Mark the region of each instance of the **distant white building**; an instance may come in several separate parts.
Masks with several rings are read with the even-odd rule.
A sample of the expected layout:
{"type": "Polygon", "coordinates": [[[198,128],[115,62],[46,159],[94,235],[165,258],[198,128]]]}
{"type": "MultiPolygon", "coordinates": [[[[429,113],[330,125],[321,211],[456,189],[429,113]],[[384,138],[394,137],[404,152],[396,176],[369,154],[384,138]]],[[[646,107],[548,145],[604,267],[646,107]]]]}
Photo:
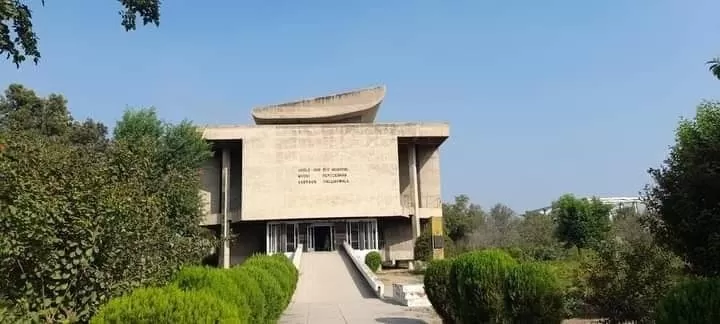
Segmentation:
{"type": "MultiPolygon", "coordinates": [[[[635,212],[640,213],[645,211],[646,207],[639,197],[597,197],[603,203],[614,206],[610,213],[611,219],[617,210],[625,208],[632,208],[635,212]]],[[[552,210],[552,206],[548,206],[541,208],[532,210],[527,212],[528,213],[538,212],[542,214],[549,214],[552,210]]]]}

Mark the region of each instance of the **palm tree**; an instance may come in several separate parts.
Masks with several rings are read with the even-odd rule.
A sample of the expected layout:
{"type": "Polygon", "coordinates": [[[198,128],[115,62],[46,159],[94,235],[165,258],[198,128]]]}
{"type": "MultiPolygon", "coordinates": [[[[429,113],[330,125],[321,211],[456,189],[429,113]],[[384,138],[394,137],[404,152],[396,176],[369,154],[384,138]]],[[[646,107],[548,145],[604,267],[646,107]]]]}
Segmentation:
{"type": "Polygon", "coordinates": [[[720,57],[717,57],[713,59],[706,62],[707,65],[709,65],[709,70],[716,78],[720,79],[720,57]]]}

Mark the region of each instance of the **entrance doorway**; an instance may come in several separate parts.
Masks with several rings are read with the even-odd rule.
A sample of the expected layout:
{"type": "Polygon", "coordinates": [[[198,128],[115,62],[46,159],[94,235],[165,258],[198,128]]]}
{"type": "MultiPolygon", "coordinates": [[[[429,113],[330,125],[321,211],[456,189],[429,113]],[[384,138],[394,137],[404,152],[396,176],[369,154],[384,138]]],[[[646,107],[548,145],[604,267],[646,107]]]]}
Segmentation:
{"type": "Polygon", "coordinates": [[[331,251],[335,250],[334,241],[334,226],[326,224],[313,224],[308,227],[308,251],[331,251]]]}

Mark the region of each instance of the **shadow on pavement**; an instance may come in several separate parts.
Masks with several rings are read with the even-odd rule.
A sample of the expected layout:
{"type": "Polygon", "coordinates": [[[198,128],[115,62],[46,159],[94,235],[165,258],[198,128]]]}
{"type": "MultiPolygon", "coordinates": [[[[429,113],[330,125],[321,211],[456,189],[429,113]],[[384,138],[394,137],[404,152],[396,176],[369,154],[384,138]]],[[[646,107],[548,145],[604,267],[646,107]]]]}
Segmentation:
{"type": "Polygon", "coordinates": [[[422,320],[410,318],[396,317],[385,317],[381,318],[377,318],[376,321],[377,323],[396,324],[427,324],[427,322],[422,320]]]}
{"type": "Polygon", "coordinates": [[[369,286],[360,272],[356,267],[354,263],[350,260],[351,256],[350,256],[344,251],[339,250],[336,252],[340,254],[344,264],[351,277],[354,284],[361,294],[363,298],[367,299],[372,298],[377,298],[376,296],[369,286]]]}

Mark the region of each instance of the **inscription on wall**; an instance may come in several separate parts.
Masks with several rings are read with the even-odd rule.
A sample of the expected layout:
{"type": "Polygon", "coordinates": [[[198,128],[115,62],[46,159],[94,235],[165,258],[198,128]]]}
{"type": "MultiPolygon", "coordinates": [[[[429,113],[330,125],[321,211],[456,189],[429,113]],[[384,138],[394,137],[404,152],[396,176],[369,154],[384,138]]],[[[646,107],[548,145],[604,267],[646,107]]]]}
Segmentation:
{"type": "Polygon", "coordinates": [[[329,184],[345,184],[350,183],[349,176],[349,168],[336,167],[324,168],[314,167],[312,168],[301,168],[297,169],[297,184],[316,184],[320,183],[329,184]]]}

